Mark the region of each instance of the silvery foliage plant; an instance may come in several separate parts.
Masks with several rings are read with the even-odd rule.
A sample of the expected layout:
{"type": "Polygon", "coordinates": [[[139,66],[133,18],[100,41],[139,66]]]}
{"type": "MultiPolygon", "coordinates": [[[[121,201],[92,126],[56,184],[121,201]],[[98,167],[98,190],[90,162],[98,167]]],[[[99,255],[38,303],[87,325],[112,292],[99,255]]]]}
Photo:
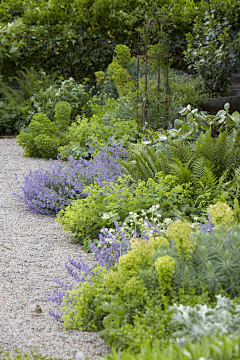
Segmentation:
{"type": "Polygon", "coordinates": [[[171,326],[176,330],[172,336],[178,343],[183,344],[185,343],[186,337],[193,341],[197,341],[203,336],[211,335],[212,336],[221,335],[240,334],[240,305],[234,304],[230,298],[223,297],[220,295],[216,295],[217,303],[214,308],[208,307],[206,304],[202,305],[198,304],[193,307],[174,304],[169,310],[172,311],[171,326]]]}

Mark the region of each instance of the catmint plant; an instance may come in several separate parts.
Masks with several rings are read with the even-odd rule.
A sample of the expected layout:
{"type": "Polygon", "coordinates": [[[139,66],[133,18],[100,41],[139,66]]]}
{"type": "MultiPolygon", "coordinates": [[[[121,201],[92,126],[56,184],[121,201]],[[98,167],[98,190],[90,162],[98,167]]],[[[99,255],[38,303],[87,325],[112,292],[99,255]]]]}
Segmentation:
{"type": "Polygon", "coordinates": [[[203,231],[201,232],[208,234],[206,233],[210,233],[210,235],[213,231],[214,226],[210,221],[209,219],[208,221],[207,221],[204,223],[200,222],[198,228],[198,230],[203,231]]]}
{"type": "Polygon", "coordinates": [[[50,160],[49,170],[39,169],[34,171],[30,170],[29,173],[25,174],[23,184],[20,188],[23,194],[14,193],[28,208],[31,211],[35,213],[55,216],[60,210],[65,208],[71,201],[88,196],[83,190],[86,186],[96,182],[100,187],[105,182],[109,183],[116,180],[120,176],[122,176],[123,172],[118,160],[126,158],[127,154],[122,147],[111,144],[110,146],[106,146],[102,149],[99,149],[99,153],[95,156],[92,155],[91,160],[86,160],[82,158],[75,160],[69,155],[68,162],[64,163],[58,160],[50,160]]]}
{"type": "MultiPolygon", "coordinates": [[[[98,245],[92,244],[92,251],[94,254],[94,258],[97,264],[101,267],[108,270],[118,262],[118,259],[130,249],[130,243],[123,229],[119,225],[115,220],[114,224],[115,226],[115,230],[108,230],[103,228],[99,236],[99,241],[98,245]]],[[[68,273],[73,280],[78,283],[82,283],[86,281],[91,283],[90,279],[98,275],[98,273],[94,271],[94,266],[90,266],[80,258],[78,261],[68,258],[68,263],[65,263],[65,267],[68,273]],[[70,263],[73,267],[69,266],[70,263]],[[82,273],[82,276],[78,275],[82,273]]],[[[57,304],[61,304],[64,297],[68,297],[68,292],[72,290],[73,286],[69,284],[65,284],[64,282],[54,279],[52,280],[63,289],[63,291],[55,290],[53,292],[53,296],[46,299],[57,304]]],[[[62,314],[58,314],[53,312],[49,312],[49,314],[57,319],[61,319],[62,314]]]]}
{"type": "Polygon", "coordinates": [[[112,266],[116,264],[121,256],[125,254],[130,248],[130,243],[126,233],[119,225],[116,220],[115,222],[114,220],[115,230],[112,229],[108,230],[103,227],[99,236],[99,242],[97,246],[93,243],[92,243],[91,247],[94,254],[95,259],[97,263],[108,270],[112,266]]]}

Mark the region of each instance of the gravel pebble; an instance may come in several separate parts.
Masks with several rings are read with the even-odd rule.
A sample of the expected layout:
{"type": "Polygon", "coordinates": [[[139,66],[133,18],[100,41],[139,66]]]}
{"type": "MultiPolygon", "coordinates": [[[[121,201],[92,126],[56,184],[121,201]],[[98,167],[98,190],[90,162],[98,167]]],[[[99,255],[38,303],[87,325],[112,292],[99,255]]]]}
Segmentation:
{"type": "Polygon", "coordinates": [[[38,169],[42,166],[48,168],[48,160],[23,157],[23,150],[18,147],[14,138],[0,138],[0,162],[1,166],[0,175],[0,295],[0,345],[4,351],[9,351],[12,357],[15,353],[13,349],[17,348],[22,352],[30,353],[36,345],[40,355],[67,360],[73,358],[78,351],[82,351],[90,360],[106,354],[110,349],[104,345],[98,333],[94,333],[75,331],[63,331],[63,324],[48,315],[48,311],[60,312],[60,306],[47,301],[46,297],[52,295],[52,290],[59,287],[52,282],[53,278],[69,282],[70,278],[65,269],[64,264],[68,257],[75,259],[81,258],[88,263],[94,263],[90,255],[85,253],[79,244],[72,244],[71,239],[62,229],[60,224],[56,223],[53,217],[45,216],[31,213],[24,204],[13,195],[12,191],[18,192],[22,181],[22,175],[30,170],[38,169]],[[42,313],[36,314],[35,309],[38,304],[42,308],[42,313]],[[20,183],[16,184],[15,173],[20,183]]]}

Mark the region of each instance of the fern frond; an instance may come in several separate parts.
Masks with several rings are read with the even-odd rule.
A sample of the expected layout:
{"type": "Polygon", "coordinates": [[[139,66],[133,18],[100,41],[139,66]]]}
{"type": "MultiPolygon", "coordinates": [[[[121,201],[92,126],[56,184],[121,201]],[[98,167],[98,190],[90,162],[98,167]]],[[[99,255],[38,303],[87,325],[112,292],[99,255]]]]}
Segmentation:
{"type": "Polygon", "coordinates": [[[169,174],[173,171],[171,171],[171,167],[170,165],[172,160],[169,160],[169,157],[163,152],[162,152],[158,154],[158,159],[161,164],[161,171],[165,174],[169,174]]]}
{"type": "Polygon", "coordinates": [[[239,178],[240,180],[240,166],[236,169],[235,170],[235,174],[234,179],[235,179],[239,178]]]}
{"type": "Polygon", "coordinates": [[[226,191],[232,183],[233,182],[227,182],[227,175],[230,169],[226,169],[223,173],[218,182],[217,189],[217,194],[219,194],[224,191],[226,191]]]}
{"type": "Polygon", "coordinates": [[[135,181],[142,180],[146,180],[149,178],[155,178],[156,173],[162,171],[162,163],[161,158],[151,147],[147,147],[142,145],[137,145],[135,149],[130,152],[131,156],[127,161],[122,161],[120,162],[126,170],[128,174],[130,174],[135,181]]]}
{"type": "Polygon", "coordinates": [[[154,178],[156,173],[152,167],[151,166],[151,162],[144,152],[137,154],[135,154],[134,159],[135,159],[137,168],[139,172],[140,179],[142,180],[146,180],[149,178],[154,178]]]}
{"type": "Polygon", "coordinates": [[[189,146],[184,143],[180,141],[173,142],[173,141],[168,145],[170,146],[172,158],[177,158],[185,165],[187,164],[192,157],[193,153],[193,152],[189,146]]]}
{"type": "Polygon", "coordinates": [[[201,133],[201,134],[197,140],[196,143],[195,150],[195,154],[196,158],[204,157],[205,158],[212,162],[214,161],[214,151],[213,153],[214,147],[214,140],[211,135],[211,129],[212,128],[208,129],[206,133],[201,133]]]}
{"type": "Polygon", "coordinates": [[[210,189],[208,190],[214,191],[216,190],[218,183],[218,179],[214,173],[205,165],[203,175],[201,179],[199,179],[204,185],[205,186],[205,190],[210,189]]]}
{"type": "Polygon", "coordinates": [[[130,161],[119,161],[119,162],[124,168],[127,174],[131,176],[131,177],[135,182],[139,182],[137,181],[140,180],[140,176],[139,171],[136,165],[136,161],[134,160],[130,161]]]}
{"type": "Polygon", "coordinates": [[[204,174],[204,170],[206,161],[206,159],[202,156],[195,160],[195,161],[192,167],[192,171],[195,178],[198,179],[202,178],[204,174]]]}
{"type": "Polygon", "coordinates": [[[225,170],[225,166],[226,156],[228,145],[228,137],[227,128],[225,131],[221,133],[217,139],[215,140],[214,147],[213,155],[214,159],[215,167],[215,173],[219,175],[225,170]]]}
{"type": "Polygon", "coordinates": [[[170,166],[172,170],[172,174],[177,176],[178,180],[181,184],[184,183],[192,182],[193,180],[193,176],[192,171],[183,165],[180,159],[175,159],[175,163],[171,164],[170,166]]]}

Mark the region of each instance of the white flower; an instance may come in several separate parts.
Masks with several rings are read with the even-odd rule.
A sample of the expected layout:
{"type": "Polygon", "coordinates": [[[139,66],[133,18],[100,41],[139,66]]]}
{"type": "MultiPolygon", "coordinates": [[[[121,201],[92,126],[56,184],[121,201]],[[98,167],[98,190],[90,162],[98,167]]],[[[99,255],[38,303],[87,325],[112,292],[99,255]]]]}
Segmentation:
{"type": "Polygon", "coordinates": [[[102,216],[103,221],[105,219],[109,219],[110,218],[109,214],[104,213],[102,216]]]}
{"type": "Polygon", "coordinates": [[[156,206],[156,208],[157,210],[160,206],[158,203],[156,206]]]}
{"type": "Polygon", "coordinates": [[[157,217],[160,218],[163,216],[160,214],[158,214],[157,217]]]}
{"type": "Polygon", "coordinates": [[[194,221],[197,221],[198,219],[198,217],[194,217],[194,221]]]}
{"type": "Polygon", "coordinates": [[[166,218],[164,221],[165,224],[168,224],[173,221],[172,220],[171,218],[166,218]]]}

